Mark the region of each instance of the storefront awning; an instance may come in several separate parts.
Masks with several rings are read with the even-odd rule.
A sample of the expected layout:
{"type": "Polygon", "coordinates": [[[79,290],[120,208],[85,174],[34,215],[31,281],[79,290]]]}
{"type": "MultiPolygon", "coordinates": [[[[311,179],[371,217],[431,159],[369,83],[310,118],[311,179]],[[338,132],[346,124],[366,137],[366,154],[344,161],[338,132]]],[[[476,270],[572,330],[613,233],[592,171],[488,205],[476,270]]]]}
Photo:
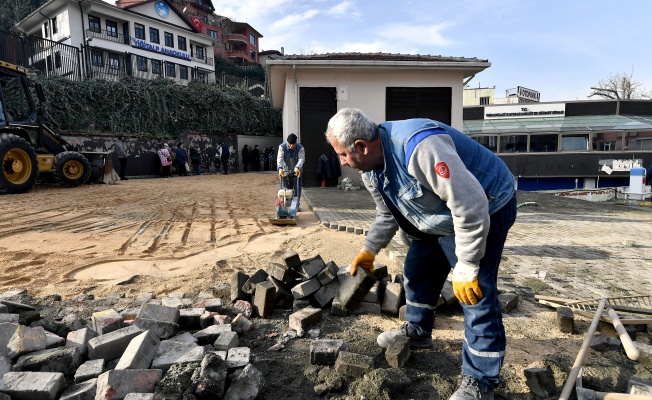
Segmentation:
{"type": "Polygon", "coordinates": [[[491,135],[525,133],[550,133],[573,132],[586,132],[633,131],[637,132],[644,131],[652,131],[652,116],[616,115],[607,115],[605,116],[548,117],[544,118],[524,118],[481,120],[463,120],[463,132],[469,135],[491,135]]]}

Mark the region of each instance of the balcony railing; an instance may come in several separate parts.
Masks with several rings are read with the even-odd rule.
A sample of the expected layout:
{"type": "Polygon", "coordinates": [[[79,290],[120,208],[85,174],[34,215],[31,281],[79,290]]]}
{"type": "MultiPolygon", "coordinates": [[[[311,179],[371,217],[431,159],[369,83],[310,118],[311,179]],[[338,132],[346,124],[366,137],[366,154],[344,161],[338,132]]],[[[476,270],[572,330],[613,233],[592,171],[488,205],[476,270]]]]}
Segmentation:
{"type": "Polygon", "coordinates": [[[227,41],[232,42],[238,42],[247,43],[247,38],[242,34],[228,34],[227,37],[227,41]]]}
{"type": "Polygon", "coordinates": [[[196,54],[192,54],[191,57],[191,61],[193,61],[201,63],[212,66],[214,62],[213,56],[212,54],[209,58],[208,56],[201,58],[196,56],[196,54]]]}
{"type": "Polygon", "coordinates": [[[98,38],[123,44],[130,44],[130,36],[128,35],[120,34],[116,32],[111,32],[104,30],[100,30],[99,32],[87,29],[86,34],[88,38],[98,38]]]}

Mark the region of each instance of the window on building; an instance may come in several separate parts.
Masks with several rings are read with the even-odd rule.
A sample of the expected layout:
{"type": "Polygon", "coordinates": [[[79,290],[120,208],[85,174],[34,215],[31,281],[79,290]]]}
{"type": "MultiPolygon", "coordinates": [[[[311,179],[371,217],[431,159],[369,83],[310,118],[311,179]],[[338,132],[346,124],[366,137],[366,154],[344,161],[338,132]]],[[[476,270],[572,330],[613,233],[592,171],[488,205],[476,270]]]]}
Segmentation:
{"type": "Polygon", "coordinates": [[[137,70],[140,71],[147,72],[148,70],[147,61],[147,57],[137,56],[137,70]]]}
{"type": "Polygon", "coordinates": [[[184,80],[188,80],[188,67],[186,66],[179,66],[179,75],[180,79],[184,80]]]}
{"type": "Polygon", "coordinates": [[[473,139],[477,141],[480,144],[493,152],[497,152],[497,136],[493,135],[489,136],[481,136],[473,137],[473,139]]]}
{"type": "Polygon", "coordinates": [[[49,29],[49,21],[46,21],[43,25],[44,37],[47,38],[48,38],[50,34],[49,29]]]}
{"type": "Polygon", "coordinates": [[[585,151],[589,150],[588,144],[589,142],[589,138],[588,134],[571,134],[567,135],[562,135],[561,147],[561,151],[585,151]]]}
{"type": "Polygon", "coordinates": [[[208,24],[208,20],[207,17],[202,15],[201,18],[203,24],[208,24]]]}
{"type": "Polygon", "coordinates": [[[602,133],[592,132],[592,144],[593,150],[600,151],[618,151],[622,150],[622,136],[620,132],[608,132],[602,133]]]}
{"type": "Polygon", "coordinates": [[[207,74],[203,72],[197,72],[197,80],[200,82],[206,83],[207,81],[207,74]]]}
{"type": "Polygon", "coordinates": [[[195,46],[195,52],[196,58],[200,59],[204,59],[204,48],[200,46],[195,46]]]}
{"type": "Polygon", "coordinates": [[[213,39],[219,39],[219,32],[217,31],[208,29],[207,31],[210,38],[211,37],[213,39]]]}
{"type": "Polygon", "coordinates": [[[58,51],[55,54],[55,67],[57,68],[61,68],[62,66],[62,60],[61,53],[62,52],[58,51]]]}
{"type": "Polygon", "coordinates": [[[166,62],[166,76],[169,77],[176,77],[176,71],[175,64],[170,62],[166,62]]]}
{"type": "Polygon", "coordinates": [[[490,103],[490,97],[480,97],[480,105],[489,105],[490,103]]]}
{"type": "Polygon", "coordinates": [[[89,20],[89,30],[93,32],[100,33],[101,33],[101,26],[100,19],[101,18],[90,15],[88,16],[89,20]]]}
{"type": "Polygon", "coordinates": [[[152,66],[152,73],[159,75],[162,75],[162,62],[158,60],[151,60],[152,66]]]}
{"type": "Polygon", "coordinates": [[[185,37],[179,36],[178,37],[178,49],[181,50],[185,51],[187,50],[186,39],[185,37]]]}
{"type": "Polygon", "coordinates": [[[113,37],[118,37],[117,24],[117,22],[108,20],[106,20],[106,27],[107,35],[113,37]]]}
{"type": "Polygon", "coordinates": [[[558,144],[558,134],[531,134],[530,137],[530,152],[557,152],[558,144]]]}
{"type": "Polygon", "coordinates": [[[256,37],[252,34],[250,32],[250,44],[252,45],[256,45],[256,37]]]}
{"type": "Polygon", "coordinates": [[[648,150],[652,149],[652,132],[628,132],[625,141],[626,146],[625,150],[648,150]]]}
{"type": "Polygon", "coordinates": [[[92,49],[91,52],[91,62],[93,66],[102,67],[104,66],[103,56],[103,52],[100,50],[92,49]]]}
{"type": "Polygon", "coordinates": [[[109,68],[116,70],[118,70],[120,66],[120,64],[119,55],[114,53],[109,53],[109,58],[108,62],[109,68]]]}
{"type": "Polygon", "coordinates": [[[253,49],[251,49],[250,52],[250,56],[251,60],[255,62],[256,60],[256,51],[253,49]]]}
{"type": "Polygon", "coordinates": [[[135,37],[138,39],[145,40],[145,29],[144,25],[137,23],[134,24],[135,32],[135,37]]]}
{"type": "Polygon", "coordinates": [[[58,33],[58,26],[56,17],[51,20],[52,26],[52,33],[54,34],[58,33]]]}
{"type": "Polygon", "coordinates": [[[159,30],[155,28],[150,27],[149,30],[150,37],[149,41],[153,43],[160,43],[159,32],[159,30]]]}
{"type": "Polygon", "coordinates": [[[174,45],[173,34],[168,32],[164,32],[164,36],[165,46],[169,47],[174,48],[174,45]]]}
{"type": "Polygon", "coordinates": [[[519,152],[519,153],[527,151],[527,135],[523,134],[524,135],[504,135],[499,137],[499,153],[514,153],[519,152]]]}

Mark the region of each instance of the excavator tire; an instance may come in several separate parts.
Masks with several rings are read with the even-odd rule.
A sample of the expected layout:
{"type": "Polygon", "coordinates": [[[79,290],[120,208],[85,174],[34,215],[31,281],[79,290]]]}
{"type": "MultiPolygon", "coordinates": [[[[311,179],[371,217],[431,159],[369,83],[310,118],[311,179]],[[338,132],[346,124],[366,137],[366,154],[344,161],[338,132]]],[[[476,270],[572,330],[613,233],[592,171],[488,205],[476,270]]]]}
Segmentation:
{"type": "Polygon", "coordinates": [[[91,175],[91,165],[87,158],[77,152],[68,151],[57,154],[55,157],[54,164],[54,175],[57,182],[65,187],[75,187],[86,183],[91,175]]]}
{"type": "Polygon", "coordinates": [[[5,194],[10,194],[25,193],[32,189],[36,182],[38,171],[38,165],[36,153],[30,144],[24,139],[18,136],[11,134],[4,133],[0,135],[0,160],[2,164],[0,174],[0,193],[5,194]]]}

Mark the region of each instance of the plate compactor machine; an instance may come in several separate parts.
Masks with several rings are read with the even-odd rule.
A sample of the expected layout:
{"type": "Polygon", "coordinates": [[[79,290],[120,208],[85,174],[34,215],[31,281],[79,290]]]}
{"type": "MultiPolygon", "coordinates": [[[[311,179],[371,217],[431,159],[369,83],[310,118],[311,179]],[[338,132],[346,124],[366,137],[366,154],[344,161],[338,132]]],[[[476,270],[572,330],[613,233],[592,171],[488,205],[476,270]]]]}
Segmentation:
{"type": "Polygon", "coordinates": [[[296,225],[296,216],[300,192],[297,190],[299,177],[294,174],[294,171],[284,171],[284,175],[280,179],[280,187],[277,193],[275,218],[270,218],[269,220],[272,225],[296,225]]]}

